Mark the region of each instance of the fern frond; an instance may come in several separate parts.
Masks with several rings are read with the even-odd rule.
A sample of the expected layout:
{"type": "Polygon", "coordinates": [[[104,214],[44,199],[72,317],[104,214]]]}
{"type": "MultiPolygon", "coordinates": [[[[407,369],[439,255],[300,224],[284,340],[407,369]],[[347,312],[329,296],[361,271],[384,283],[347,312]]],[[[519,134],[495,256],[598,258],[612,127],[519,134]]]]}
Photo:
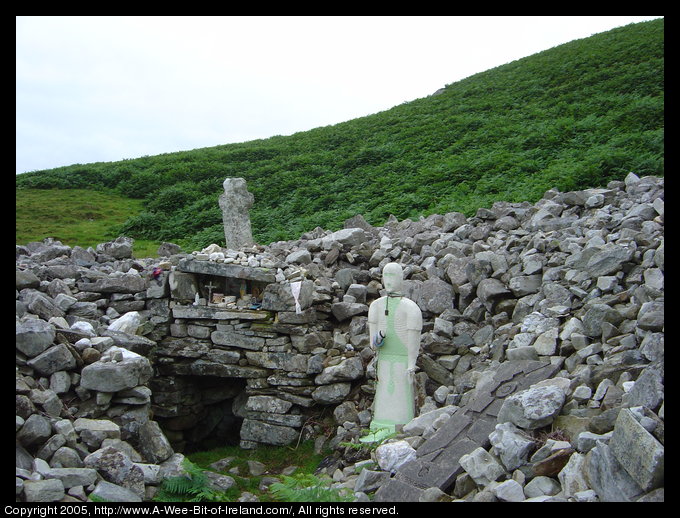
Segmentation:
{"type": "Polygon", "coordinates": [[[332,488],[330,479],[321,479],[312,474],[306,474],[302,473],[291,476],[282,476],[282,482],[271,484],[270,489],[276,499],[283,502],[335,502],[352,501],[352,494],[347,490],[332,488]]]}
{"type": "Polygon", "coordinates": [[[195,483],[192,479],[185,476],[178,476],[165,479],[162,483],[162,489],[168,493],[179,495],[187,495],[191,493],[191,489],[195,487],[195,483]]]}

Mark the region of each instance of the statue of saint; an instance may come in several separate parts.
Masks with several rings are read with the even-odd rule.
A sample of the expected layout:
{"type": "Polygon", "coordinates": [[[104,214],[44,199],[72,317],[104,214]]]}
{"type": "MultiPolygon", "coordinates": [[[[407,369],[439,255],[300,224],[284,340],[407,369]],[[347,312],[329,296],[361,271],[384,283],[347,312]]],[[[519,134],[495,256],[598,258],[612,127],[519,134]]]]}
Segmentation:
{"type": "Polygon", "coordinates": [[[377,381],[373,407],[373,416],[370,427],[372,433],[362,438],[361,442],[377,442],[396,432],[396,426],[408,423],[415,417],[415,399],[414,376],[417,358],[420,348],[420,339],[422,327],[422,317],[421,310],[415,302],[405,297],[403,293],[403,271],[400,264],[390,263],[383,268],[383,284],[387,294],[373,302],[369,307],[368,320],[371,343],[377,350],[377,361],[376,365],[377,381]]]}

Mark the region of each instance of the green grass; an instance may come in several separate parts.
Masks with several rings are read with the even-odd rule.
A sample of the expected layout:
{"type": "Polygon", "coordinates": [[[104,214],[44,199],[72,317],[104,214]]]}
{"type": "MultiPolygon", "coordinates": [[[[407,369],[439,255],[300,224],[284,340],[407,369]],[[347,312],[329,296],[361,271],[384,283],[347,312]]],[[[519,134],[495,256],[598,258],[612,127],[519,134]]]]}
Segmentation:
{"type": "MultiPolygon", "coordinates": [[[[52,237],[69,246],[94,247],[99,244],[116,238],[121,224],[128,218],[138,214],[144,209],[142,200],[126,198],[115,192],[102,192],[83,189],[16,189],[16,244],[24,244],[34,241],[41,241],[46,237],[52,237]]],[[[133,252],[136,257],[155,257],[160,241],[135,239],[133,252]]]]}

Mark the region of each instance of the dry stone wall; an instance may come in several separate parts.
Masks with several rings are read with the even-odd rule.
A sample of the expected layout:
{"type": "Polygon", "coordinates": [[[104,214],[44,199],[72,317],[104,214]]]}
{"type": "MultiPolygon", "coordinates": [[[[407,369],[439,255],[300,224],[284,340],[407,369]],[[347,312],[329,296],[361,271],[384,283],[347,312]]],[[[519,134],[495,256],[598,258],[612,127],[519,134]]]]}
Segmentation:
{"type": "Polygon", "coordinates": [[[31,501],[80,500],[92,495],[126,501],[152,498],[162,477],[177,473],[185,451],[222,442],[253,448],[260,444],[288,444],[310,437],[327,439],[341,456],[328,468],[337,484],[352,488],[360,501],[380,487],[377,497],[386,501],[407,495],[415,500],[608,500],[663,499],[664,347],[664,179],[629,174],[624,182],[612,182],[605,188],[563,193],[550,189],[538,203],[497,203],[469,218],[457,212],[401,222],[392,217],[381,227],[373,227],[358,215],[336,233],[317,228],[297,240],[231,250],[216,245],[185,255],[170,243],[161,246],[161,259],[133,259],[131,239],[123,238],[88,249],[67,246],[50,239],[16,248],[16,328],[17,500],[31,501]],[[404,265],[406,295],[422,308],[424,322],[417,376],[418,418],[373,456],[374,464],[354,465],[341,443],[355,440],[369,423],[375,368],[367,327],[368,306],[381,295],[381,267],[393,260],[404,265]],[[532,383],[542,385],[522,365],[535,365],[551,376],[550,398],[522,392],[537,389],[503,379],[504,372],[524,372],[532,383]],[[537,441],[547,426],[561,431],[560,440],[537,441]],[[480,424],[459,437],[460,424],[479,414],[480,424]],[[218,302],[212,300],[214,291],[241,287],[218,302]],[[333,415],[333,432],[320,424],[320,415],[333,415]],[[530,403],[536,400],[554,402],[537,414],[530,403]],[[299,312],[290,287],[300,281],[299,312]]]}

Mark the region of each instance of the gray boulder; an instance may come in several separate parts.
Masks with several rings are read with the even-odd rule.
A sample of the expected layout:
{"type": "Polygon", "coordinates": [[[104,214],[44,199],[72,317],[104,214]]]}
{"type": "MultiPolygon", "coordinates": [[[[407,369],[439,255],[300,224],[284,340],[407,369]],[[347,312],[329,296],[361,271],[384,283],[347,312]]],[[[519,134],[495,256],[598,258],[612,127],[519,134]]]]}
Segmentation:
{"type": "Polygon", "coordinates": [[[170,458],[174,452],[168,440],[157,422],[150,420],[140,426],[138,430],[137,441],[137,446],[140,452],[148,462],[155,464],[159,464],[170,458]]]}
{"type": "Polygon", "coordinates": [[[17,432],[16,437],[20,444],[27,448],[30,448],[38,446],[45,442],[52,434],[51,425],[49,419],[39,414],[31,414],[25,421],[21,429],[17,432]]]}
{"type": "Polygon", "coordinates": [[[646,492],[662,486],[664,481],[664,446],[638,422],[633,413],[625,407],[619,413],[609,445],[614,456],[635,482],[646,492]]]}
{"type": "Polygon", "coordinates": [[[323,385],[314,390],[311,395],[315,401],[323,405],[336,404],[341,403],[351,390],[351,383],[333,383],[335,384],[323,385]]]}
{"type": "Polygon", "coordinates": [[[489,312],[492,311],[497,302],[512,295],[511,291],[500,280],[493,278],[487,278],[480,281],[477,287],[477,295],[489,312]]]}
{"type": "Polygon", "coordinates": [[[664,326],[664,302],[656,300],[643,303],[639,311],[637,318],[638,322],[637,323],[640,328],[646,330],[657,332],[663,330],[664,326]]]}
{"type": "Polygon", "coordinates": [[[125,349],[113,346],[104,353],[100,360],[84,367],[81,372],[81,386],[87,389],[103,392],[115,392],[145,384],[153,374],[153,370],[148,359],[125,349]]]}
{"type": "Polygon", "coordinates": [[[57,479],[61,481],[64,488],[67,489],[77,486],[88,486],[95,483],[97,478],[97,471],[91,468],[51,468],[42,475],[47,479],[57,479]]]}
{"type": "Polygon", "coordinates": [[[125,236],[121,236],[110,242],[98,244],[95,249],[98,254],[104,254],[112,257],[115,259],[122,259],[131,258],[133,249],[134,239],[125,236]]]}
{"type": "Polygon", "coordinates": [[[132,293],[145,292],[148,286],[148,280],[136,273],[135,269],[129,272],[121,275],[111,275],[98,279],[93,282],[77,282],[78,288],[82,291],[87,291],[99,293],[132,293]]]}
{"type": "Polygon", "coordinates": [[[25,288],[30,288],[35,289],[39,288],[40,284],[40,280],[32,271],[28,270],[20,270],[16,269],[16,290],[20,291],[25,288]]]}
{"type": "Polygon", "coordinates": [[[332,304],[331,309],[332,313],[339,322],[344,321],[356,315],[364,315],[368,313],[368,305],[356,302],[340,302],[332,304]]]}
{"type": "Polygon", "coordinates": [[[522,429],[533,430],[550,424],[559,413],[565,402],[565,393],[561,388],[554,386],[534,386],[510,396],[503,403],[497,417],[498,423],[510,422],[522,429]]]}
{"type": "Polygon", "coordinates": [[[45,376],[49,376],[58,371],[69,370],[75,368],[77,364],[76,360],[68,346],[64,344],[58,344],[49,348],[42,353],[27,362],[29,366],[45,376]]]}
{"type": "Polygon", "coordinates": [[[120,485],[109,482],[101,479],[97,484],[91,495],[100,499],[106,502],[141,502],[142,498],[140,495],[129,489],[120,485]]]}
{"type": "Polygon", "coordinates": [[[344,246],[355,247],[367,240],[367,235],[363,228],[355,227],[357,228],[348,228],[342,229],[322,238],[320,243],[325,250],[331,249],[336,242],[344,246]]]}
{"type": "Polygon", "coordinates": [[[26,502],[53,502],[61,500],[65,494],[65,489],[63,483],[58,479],[49,479],[45,480],[24,480],[23,489],[26,502]]]}
{"type": "Polygon", "coordinates": [[[297,439],[299,435],[298,431],[289,427],[275,425],[247,418],[243,420],[240,435],[242,440],[281,446],[287,446],[297,439]]]}
{"type": "Polygon", "coordinates": [[[30,358],[34,357],[42,353],[51,345],[55,338],[56,332],[53,325],[41,319],[28,319],[22,322],[16,321],[16,348],[30,358]]]}
{"type": "Polygon", "coordinates": [[[604,502],[627,502],[634,501],[644,492],[635,481],[621,465],[612,453],[608,445],[600,442],[586,454],[586,468],[591,488],[595,490],[600,500],[604,502]]]}
{"type": "Polygon", "coordinates": [[[485,486],[496,480],[506,472],[503,467],[497,459],[483,448],[479,447],[468,454],[463,455],[460,459],[460,464],[463,468],[478,485],[485,486]]]}
{"type": "Polygon", "coordinates": [[[490,441],[501,461],[508,471],[512,471],[526,463],[529,455],[535,444],[533,439],[523,433],[510,422],[496,424],[495,430],[489,436],[490,441]]]}
{"type": "Polygon", "coordinates": [[[446,282],[437,277],[424,281],[420,290],[420,299],[417,301],[422,310],[436,314],[440,314],[447,310],[453,308],[453,298],[454,294],[452,286],[446,282]]]}
{"type": "Polygon", "coordinates": [[[595,253],[589,258],[584,268],[592,278],[596,278],[600,276],[612,275],[622,269],[624,263],[630,261],[633,255],[633,249],[617,245],[608,245],[595,253]]]}
{"type": "Polygon", "coordinates": [[[112,447],[106,447],[97,450],[85,457],[83,461],[85,466],[96,470],[106,481],[119,485],[128,489],[137,494],[140,498],[144,498],[144,475],[142,470],[123,452],[112,447]]]}
{"type": "Polygon", "coordinates": [[[44,320],[47,321],[54,317],[65,317],[65,312],[57,306],[53,299],[45,294],[36,290],[30,289],[26,289],[21,291],[21,298],[26,305],[30,313],[32,313],[44,320]]]}
{"type": "Polygon", "coordinates": [[[343,361],[337,365],[326,367],[322,372],[322,373],[315,377],[315,383],[321,385],[339,382],[356,380],[361,377],[364,373],[363,365],[361,360],[358,356],[354,356],[343,361]]]}

